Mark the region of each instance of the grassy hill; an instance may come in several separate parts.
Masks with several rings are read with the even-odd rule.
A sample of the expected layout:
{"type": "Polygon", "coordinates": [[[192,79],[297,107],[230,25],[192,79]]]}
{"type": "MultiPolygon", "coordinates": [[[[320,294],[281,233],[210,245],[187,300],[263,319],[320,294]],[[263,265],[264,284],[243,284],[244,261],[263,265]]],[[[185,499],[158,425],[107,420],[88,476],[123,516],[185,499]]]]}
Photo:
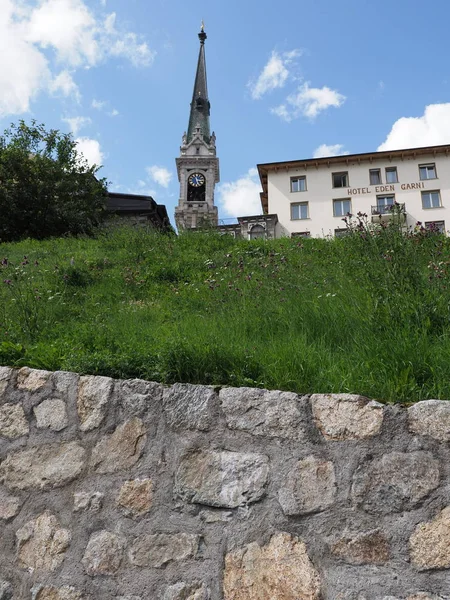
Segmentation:
{"type": "Polygon", "coordinates": [[[105,232],[95,239],[71,238],[0,245],[0,364],[108,375],[123,378],[137,377],[160,381],[266,387],[300,392],[356,392],[385,401],[413,401],[429,398],[450,399],[450,238],[424,233],[406,237],[388,228],[373,236],[361,233],[341,239],[287,239],[246,242],[211,233],[186,234],[178,237],[124,228],[105,232]]]}

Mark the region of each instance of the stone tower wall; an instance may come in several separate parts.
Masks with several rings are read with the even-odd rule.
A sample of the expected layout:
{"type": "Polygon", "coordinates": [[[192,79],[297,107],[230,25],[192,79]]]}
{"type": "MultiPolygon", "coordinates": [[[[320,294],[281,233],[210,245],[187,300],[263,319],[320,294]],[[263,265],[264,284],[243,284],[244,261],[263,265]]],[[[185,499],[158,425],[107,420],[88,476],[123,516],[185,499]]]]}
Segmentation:
{"type": "Polygon", "coordinates": [[[138,380],[123,381],[61,372],[0,368],[0,600],[425,600],[450,599],[450,402],[429,400],[410,407],[385,406],[356,395],[306,395],[246,388],[222,388],[177,384],[170,387],[138,380]]]}

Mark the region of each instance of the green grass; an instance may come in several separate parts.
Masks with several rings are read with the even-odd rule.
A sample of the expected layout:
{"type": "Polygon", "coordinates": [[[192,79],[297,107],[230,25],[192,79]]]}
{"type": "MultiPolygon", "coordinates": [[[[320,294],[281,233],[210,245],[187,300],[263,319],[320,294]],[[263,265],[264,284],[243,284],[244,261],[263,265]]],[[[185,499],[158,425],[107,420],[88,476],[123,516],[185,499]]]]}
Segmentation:
{"type": "Polygon", "coordinates": [[[401,235],[393,226],[371,235],[365,229],[343,239],[287,239],[246,242],[208,232],[174,236],[128,228],[108,230],[94,239],[73,238],[0,244],[0,274],[0,364],[106,375],[123,378],[139,377],[168,383],[179,382],[262,387],[300,392],[356,392],[382,401],[409,402],[430,398],[450,399],[450,239],[439,235],[401,235]]]}

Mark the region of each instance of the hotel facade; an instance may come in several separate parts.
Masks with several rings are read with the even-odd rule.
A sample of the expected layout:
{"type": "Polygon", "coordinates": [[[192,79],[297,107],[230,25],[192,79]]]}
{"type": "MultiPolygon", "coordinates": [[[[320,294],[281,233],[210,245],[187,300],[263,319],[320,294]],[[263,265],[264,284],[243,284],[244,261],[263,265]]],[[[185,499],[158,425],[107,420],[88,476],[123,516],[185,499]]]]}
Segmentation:
{"type": "Polygon", "coordinates": [[[275,237],[289,236],[310,237],[339,236],[347,231],[344,219],[348,214],[364,213],[372,223],[386,222],[398,215],[406,227],[415,227],[417,223],[443,231],[450,230],[450,145],[369,153],[293,161],[259,164],[258,169],[262,187],[261,199],[264,215],[277,215],[277,220],[275,237]]]}

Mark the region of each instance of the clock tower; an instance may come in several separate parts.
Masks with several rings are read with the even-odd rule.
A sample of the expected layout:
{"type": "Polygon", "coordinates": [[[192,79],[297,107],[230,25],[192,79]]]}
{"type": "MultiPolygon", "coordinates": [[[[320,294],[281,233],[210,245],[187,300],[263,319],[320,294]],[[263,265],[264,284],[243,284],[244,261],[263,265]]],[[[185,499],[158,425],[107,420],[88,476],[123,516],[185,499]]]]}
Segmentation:
{"type": "Polygon", "coordinates": [[[218,226],[218,213],[217,208],[214,204],[214,194],[215,184],[219,182],[219,160],[216,156],[216,138],[214,132],[210,134],[210,104],[208,96],[205,54],[205,42],[207,38],[203,23],[199,34],[200,46],[198,62],[190,111],[188,130],[183,134],[180,155],[176,160],[178,177],[180,184],[180,195],[178,205],[175,210],[175,221],[178,229],[193,229],[204,226],[218,226]]]}

